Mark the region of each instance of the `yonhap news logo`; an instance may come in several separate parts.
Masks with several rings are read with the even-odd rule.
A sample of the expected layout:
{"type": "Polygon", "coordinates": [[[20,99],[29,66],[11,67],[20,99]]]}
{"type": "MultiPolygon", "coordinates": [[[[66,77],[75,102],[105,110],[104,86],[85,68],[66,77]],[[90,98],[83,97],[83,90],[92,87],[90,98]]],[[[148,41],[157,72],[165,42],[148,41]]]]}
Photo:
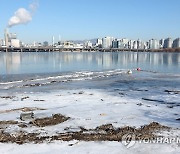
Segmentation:
{"type": "Polygon", "coordinates": [[[129,133],[122,136],[122,144],[128,148],[130,148],[136,144],[136,135],[133,133],[129,133]]]}
{"type": "Polygon", "coordinates": [[[122,143],[126,148],[130,148],[134,146],[136,143],[141,144],[174,144],[172,143],[180,144],[180,137],[152,137],[154,138],[148,137],[139,137],[137,136],[133,133],[129,133],[122,136],[122,143]]]}

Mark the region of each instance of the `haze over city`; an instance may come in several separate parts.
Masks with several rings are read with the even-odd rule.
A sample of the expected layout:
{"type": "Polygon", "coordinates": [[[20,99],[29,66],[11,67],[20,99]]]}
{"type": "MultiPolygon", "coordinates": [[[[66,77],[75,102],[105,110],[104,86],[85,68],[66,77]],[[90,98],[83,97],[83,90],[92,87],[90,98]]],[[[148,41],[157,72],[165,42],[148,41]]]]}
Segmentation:
{"type": "Polygon", "coordinates": [[[92,0],[88,1],[80,0],[75,1],[55,0],[52,1],[48,0],[45,1],[41,0],[32,1],[32,0],[23,1],[17,0],[7,0],[1,2],[0,9],[1,20],[0,29],[0,38],[4,38],[4,30],[8,25],[10,28],[10,32],[17,33],[19,39],[27,43],[32,43],[33,41],[37,41],[41,42],[46,41],[51,42],[52,36],[55,36],[55,41],[58,41],[58,36],[61,35],[62,40],[80,40],[98,38],[102,38],[106,36],[112,36],[116,38],[123,38],[147,40],[154,38],[157,39],[172,37],[174,39],[180,36],[180,30],[179,32],[180,23],[179,16],[180,12],[179,8],[180,4],[180,0],[171,0],[173,1],[166,0],[162,1],[152,0],[148,2],[141,0],[133,1],[135,0],[129,0],[125,1],[119,0],[107,1],[109,0],[100,1],[92,0]],[[21,17],[22,21],[17,21],[17,16],[22,15],[21,17]]]}

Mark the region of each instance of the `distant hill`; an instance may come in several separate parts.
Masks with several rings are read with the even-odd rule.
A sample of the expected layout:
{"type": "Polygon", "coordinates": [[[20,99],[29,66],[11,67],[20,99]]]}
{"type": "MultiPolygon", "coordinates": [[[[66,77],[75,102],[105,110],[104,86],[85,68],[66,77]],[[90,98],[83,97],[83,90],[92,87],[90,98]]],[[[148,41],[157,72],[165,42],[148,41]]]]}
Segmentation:
{"type": "Polygon", "coordinates": [[[93,39],[87,40],[89,39],[83,40],[69,40],[70,42],[79,43],[86,43],[84,42],[89,41],[93,43],[94,45],[96,43],[97,39],[97,38],[93,39]]]}

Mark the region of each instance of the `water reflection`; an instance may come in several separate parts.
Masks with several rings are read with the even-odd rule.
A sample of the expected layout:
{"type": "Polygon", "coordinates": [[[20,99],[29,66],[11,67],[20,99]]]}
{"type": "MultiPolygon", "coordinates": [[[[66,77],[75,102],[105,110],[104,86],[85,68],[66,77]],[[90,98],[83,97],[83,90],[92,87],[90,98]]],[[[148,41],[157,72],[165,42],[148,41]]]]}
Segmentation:
{"type": "Polygon", "coordinates": [[[46,73],[57,72],[76,71],[89,70],[94,71],[98,71],[106,69],[127,69],[139,67],[149,70],[154,70],[162,72],[176,73],[180,73],[180,53],[147,53],[149,52],[142,53],[132,52],[98,53],[100,52],[94,53],[77,53],[65,52],[61,53],[57,52],[49,53],[4,53],[0,52],[0,74],[12,74],[35,73],[46,73]]]}

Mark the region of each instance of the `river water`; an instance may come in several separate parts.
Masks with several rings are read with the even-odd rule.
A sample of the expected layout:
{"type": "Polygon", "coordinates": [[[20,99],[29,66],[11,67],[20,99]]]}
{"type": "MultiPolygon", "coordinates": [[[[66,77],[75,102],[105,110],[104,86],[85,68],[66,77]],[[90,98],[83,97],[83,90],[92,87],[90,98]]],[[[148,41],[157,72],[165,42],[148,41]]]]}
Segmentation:
{"type": "MultiPolygon", "coordinates": [[[[95,52],[65,52],[27,53],[8,53],[0,52],[0,90],[5,89],[12,89],[16,87],[23,87],[25,85],[29,85],[37,83],[44,85],[58,85],[54,83],[58,83],[72,81],[80,81],[96,79],[102,79],[102,81],[106,80],[113,81],[115,75],[119,79],[127,79],[127,76],[122,76],[122,74],[126,74],[128,70],[133,70],[133,75],[129,77],[132,82],[132,77],[139,79],[151,79],[155,81],[155,79],[162,80],[171,81],[172,86],[179,86],[180,66],[180,53],[167,53],[163,52],[159,53],[139,52],[111,52],[107,53],[95,52]],[[136,71],[137,67],[142,69],[141,74],[136,71]]],[[[41,87],[36,85],[33,87],[41,87]]]]}
{"type": "Polygon", "coordinates": [[[42,92],[44,94],[59,90],[70,90],[85,89],[102,90],[115,96],[121,98],[125,98],[130,101],[134,100],[134,102],[140,102],[157,107],[158,112],[153,110],[153,107],[151,113],[147,110],[144,111],[144,116],[155,121],[158,121],[171,126],[180,126],[179,121],[180,116],[179,112],[180,108],[180,53],[168,53],[162,52],[158,53],[140,52],[141,53],[133,52],[118,52],[110,53],[91,52],[84,53],[86,52],[79,53],[73,52],[25,53],[6,53],[0,52],[0,95],[13,95],[17,93],[31,93],[42,92]],[[127,74],[128,70],[132,70],[132,74],[127,74]],[[141,71],[137,71],[136,68],[141,68],[141,71]]]}
{"type": "Polygon", "coordinates": [[[139,53],[135,52],[125,52],[103,53],[98,52],[94,53],[77,53],[65,52],[61,53],[57,52],[49,53],[6,53],[0,52],[0,74],[3,75],[22,74],[57,73],[69,72],[82,71],[99,71],[117,69],[131,69],[139,67],[145,70],[149,70],[153,71],[171,73],[180,73],[180,53],[155,53],[143,52],[139,53]]]}

